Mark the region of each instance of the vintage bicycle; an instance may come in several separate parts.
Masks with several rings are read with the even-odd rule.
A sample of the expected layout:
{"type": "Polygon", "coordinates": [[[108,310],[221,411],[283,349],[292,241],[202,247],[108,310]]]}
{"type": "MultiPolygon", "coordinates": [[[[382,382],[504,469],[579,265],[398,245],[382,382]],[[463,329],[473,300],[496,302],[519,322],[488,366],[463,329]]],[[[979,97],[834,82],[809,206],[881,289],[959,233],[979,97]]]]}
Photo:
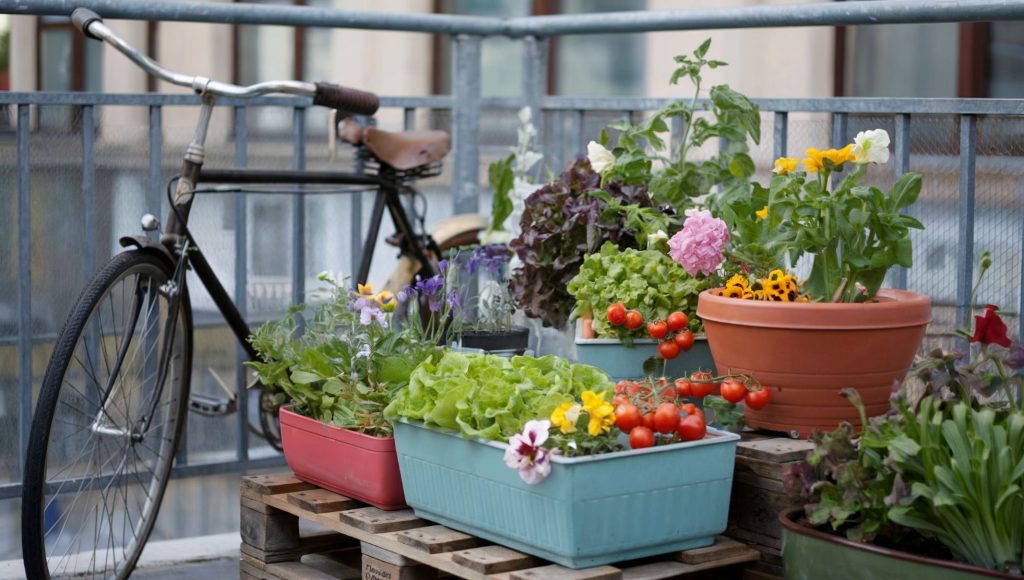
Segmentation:
{"type": "MultiPolygon", "coordinates": [[[[441,131],[392,133],[351,123],[350,115],[373,115],[380,103],[374,94],[325,83],[277,81],[241,86],[171,71],[148,58],[107,27],[97,13],[81,8],[74,10],[71,21],[88,37],[109,43],[146,72],[173,84],[190,88],[202,97],[198,123],[182,160],[181,174],[169,183],[167,193],[171,208],[163,227],[153,215],[143,216],[143,234],[125,236],[119,240],[125,249],[97,271],[79,297],[55,343],[33,417],[23,482],[22,533],[24,566],[29,579],[81,574],[122,579],[131,573],[152,530],[168,481],[188,411],[219,416],[237,411],[237,394],[221,398],[190,394],[193,327],[186,271],[192,269],[251,358],[257,357],[246,339],[251,332],[187,226],[195,197],[209,190],[199,184],[324,184],[377,190],[357,280],[365,284],[386,209],[397,232],[387,240],[399,249],[399,264],[385,286],[397,290],[409,282],[437,274],[444,250],[474,243],[488,222],[483,216],[465,215],[449,218],[427,233],[420,214],[410,215],[402,199],[418,196],[411,182],[438,174],[451,140],[441,131]],[[363,172],[303,171],[204,168],[207,132],[217,97],[245,98],[269,94],[311,95],[314,104],[336,109],[344,120],[339,136],[357,148],[357,158],[366,166],[363,172]]],[[[273,390],[261,388],[259,434],[279,446],[273,390]]]]}

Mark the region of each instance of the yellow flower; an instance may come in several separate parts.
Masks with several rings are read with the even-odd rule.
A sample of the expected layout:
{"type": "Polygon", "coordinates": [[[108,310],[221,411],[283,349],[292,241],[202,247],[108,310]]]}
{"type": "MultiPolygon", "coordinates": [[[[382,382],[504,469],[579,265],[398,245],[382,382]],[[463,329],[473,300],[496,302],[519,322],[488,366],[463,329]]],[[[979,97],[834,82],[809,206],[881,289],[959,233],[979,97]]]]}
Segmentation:
{"type": "Polygon", "coordinates": [[[755,212],[758,221],[763,220],[761,219],[766,219],[768,215],[768,207],[766,206],[762,208],[762,209],[755,212]]]}
{"type": "Polygon", "coordinates": [[[742,287],[738,286],[727,286],[721,291],[721,297],[734,298],[743,298],[745,291],[742,287]]]}
{"type": "Polygon", "coordinates": [[[390,291],[384,290],[375,296],[375,300],[383,312],[392,312],[396,309],[397,301],[394,296],[390,291]]]}
{"type": "Polygon", "coordinates": [[[583,409],[589,414],[588,433],[592,436],[596,436],[609,430],[615,419],[614,412],[614,407],[608,402],[604,401],[603,397],[591,391],[584,391],[581,396],[583,403],[583,409]]]}
{"type": "Polygon", "coordinates": [[[852,151],[854,144],[850,144],[839,150],[834,149],[830,149],[823,152],[823,157],[837,167],[847,162],[856,160],[856,158],[852,151]]]}
{"type": "Polygon", "coordinates": [[[749,282],[746,277],[741,274],[734,274],[726,283],[726,287],[739,287],[743,289],[749,288],[749,282]]]}
{"type": "Polygon", "coordinates": [[[803,165],[808,173],[816,173],[824,169],[823,152],[815,148],[810,148],[805,151],[806,158],[802,160],[803,165]]]}
{"type": "Polygon", "coordinates": [[[771,271],[767,279],[771,281],[776,281],[784,279],[786,275],[784,271],[780,269],[776,269],[771,271]]]}
{"type": "Polygon", "coordinates": [[[374,288],[372,284],[357,284],[358,294],[361,296],[370,298],[374,297],[374,288]]]}
{"type": "Polygon", "coordinates": [[[576,423],[582,408],[578,403],[572,402],[568,402],[562,404],[553,411],[550,419],[553,425],[559,428],[563,434],[568,434],[576,431],[576,423]]]}
{"type": "Polygon", "coordinates": [[[797,158],[785,157],[781,157],[774,161],[773,173],[780,175],[786,175],[796,171],[799,161],[797,158]]]}

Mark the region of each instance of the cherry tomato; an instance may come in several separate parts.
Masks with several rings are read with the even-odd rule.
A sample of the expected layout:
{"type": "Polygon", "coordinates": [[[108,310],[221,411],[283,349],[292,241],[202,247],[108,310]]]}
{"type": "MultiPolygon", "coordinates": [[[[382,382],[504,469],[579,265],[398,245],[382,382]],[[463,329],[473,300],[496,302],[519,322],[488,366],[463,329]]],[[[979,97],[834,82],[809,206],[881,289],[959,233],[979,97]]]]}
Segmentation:
{"type": "Polygon", "coordinates": [[[731,379],[721,383],[720,392],[722,398],[731,403],[736,404],[742,402],[747,395],[747,388],[741,383],[731,379]]]}
{"type": "Polygon", "coordinates": [[[692,397],[692,385],[688,380],[684,378],[680,378],[675,381],[675,385],[676,395],[679,397],[692,397]]]}
{"type": "Polygon", "coordinates": [[[628,396],[622,393],[618,393],[613,397],[612,402],[613,406],[617,407],[624,403],[630,402],[628,396]]]}
{"type": "Polygon", "coordinates": [[[652,430],[643,426],[638,426],[631,430],[629,434],[630,447],[633,449],[647,448],[653,446],[654,442],[654,435],[652,430]]]}
{"type": "Polygon", "coordinates": [[[622,303],[614,303],[609,305],[606,311],[607,321],[614,326],[620,326],[626,323],[626,319],[627,315],[625,307],[622,303]]]}
{"type": "Polygon", "coordinates": [[[667,319],[667,327],[673,332],[677,332],[687,327],[688,323],[688,319],[687,315],[679,311],[675,311],[670,314],[667,319]]]}
{"type": "Polygon", "coordinates": [[[691,441],[703,439],[706,433],[706,423],[703,417],[695,414],[691,414],[684,418],[678,425],[676,431],[680,438],[684,441],[691,441]]]}
{"type": "Polygon", "coordinates": [[[692,348],[694,341],[694,336],[692,332],[688,330],[683,330],[675,335],[673,339],[674,343],[679,347],[681,351],[685,352],[692,348]]]}
{"type": "Polygon", "coordinates": [[[643,420],[639,408],[632,404],[627,402],[617,406],[615,410],[615,424],[623,433],[628,433],[635,428],[642,425],[643,420]]]}
{"type": "Polygon", "coordinates": [[[652,411],[643,415],[642,420],[642,426],[653,431],[655,426],[654,418],[656,414],[652,411]]]}
{"type": "Polygon", "coordinates": [[[615,394],[621,394],[626,393],[628,388],[632,381],[626,380],[620,380],[616,385],[614,390],[615,394]]]}
{"type": "Polygon", "coordinates": [[[651,338],[658,339],[664,338],[668,332],[668,326],[664,321],[658,320],[649,323],[647,327],[648,333],[651,338]]]}
{"type": "Polygon", "coordinates": [[[718,383],[702,382],[699,381],[706,381],[714,376],[709,372],[693,372],[690,377],[692,385],[691,391],[693,397],[701,398],[710,394],[714,391],[718,383]]]}
{"type": "Polygon", "coordinates": [[[678,407],[674,403],[666,402],[660,404],[656,409],[654,415],[655,430],[660,433],[668,434],[674,432],[680,421],[680,412],[678,407]]]}
{"type": "Polygon", "coordinates": [[[637,330],[643,326],[643,317],[641,313],[635,310],[631,310],[626,313],[625,324],[626,328],[630,330],[637,330]]]}
{"type": "Polygon", "coordinates": [[[768,404],[771,397],[768,389],[763,387],[761,389],[748,392],[745,401],[746,406],[754,410],[759,410],[768,404]]]}
{"type": "Polygon", "coordinates": [[[679,346],[674,341],[663,341],[658,344],[658,351],[660,356],[664,359],[668,360],[676,358],[680,352],[679,346]]]}
{"type": "Polygon", "coordinates": [[[686,403],[680,406],[680,410],[688,416],[691,415],[698,415],[703,419],[705,416],[702,409],[698,407],[692,403],[686,403]]]}

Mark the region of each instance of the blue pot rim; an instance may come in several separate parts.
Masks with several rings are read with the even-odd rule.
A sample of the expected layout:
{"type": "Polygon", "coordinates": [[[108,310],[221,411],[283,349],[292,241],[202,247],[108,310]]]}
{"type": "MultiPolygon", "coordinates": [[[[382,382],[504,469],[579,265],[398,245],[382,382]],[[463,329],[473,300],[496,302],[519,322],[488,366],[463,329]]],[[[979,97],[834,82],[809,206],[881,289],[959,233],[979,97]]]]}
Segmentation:
{"type": "MultiPolygon", "coordinates": [[[[570,465],[613,460],[618,458],[629,457],[651,454],[670,453],[710,445],[716,445],[734,443],[741,439],[740,435],[708,427],[707,434],[712,436],[696,441],[682,442],[636,450],[627,450],[588,456],[572,457],[565,457],[558,455],[550,455],[552,463],[570,465]]],[[[498,449],[504,453],[509,444],[481,439],[470,439],[462,437],[457,431],[432,428],[419,421],[413,421],[403,418],[396,421],[414,427],[431,431],[438,434],[462,440],[475,442],[498,449]]]]}

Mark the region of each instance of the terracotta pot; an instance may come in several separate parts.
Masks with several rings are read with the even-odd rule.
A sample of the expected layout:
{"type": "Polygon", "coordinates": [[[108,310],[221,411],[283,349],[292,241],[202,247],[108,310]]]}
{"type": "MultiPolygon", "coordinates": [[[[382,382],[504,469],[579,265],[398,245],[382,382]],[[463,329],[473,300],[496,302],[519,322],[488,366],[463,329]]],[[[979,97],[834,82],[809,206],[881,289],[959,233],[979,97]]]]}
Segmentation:
{"type": "Polygon", "coordinates": [[[783,527],[782,549],[786,579],[808,579],[827,578],[831,580],[857,580],[865,578],[926,578],[930,580],[961,580],[991,578],[1015,578],[1019,580],[1020,576],[995,571],[963,563],[926,557],[910,553],[857,542],[809,527],[799,521],[804,512],[800,507],[782,512],[779,517],[783,527]]]}
{"type": "Polygon", "coordinates": [[[753,427],[785,432],[805,439],[816,427],[831,432],[843,420],[859,425],[857,411],[839,392],[848,386],[858,390],[870,417],[882,414],[889,408],[889,398],[896,383],[904,377],[912,362],[931,317],[931,303],[927,296],[903,290],[879,290],[877,302],[862,304],[828,303],[781,303],[724,298],[715,289],[702,292],[696,314],[702,319],[718,372],[750,373],[771,389],[772,402],[760,411],[746,410],[746,422],[753,427]]]}
{"type": "Polygon", "coordinates": [[[393,437],[376,437],[333,426],[293,412],[288,405],[279,410],[285,460],[298,478],[354,499],[360,500],[385,510],[403,509],[406,505],[393,437]]]}

